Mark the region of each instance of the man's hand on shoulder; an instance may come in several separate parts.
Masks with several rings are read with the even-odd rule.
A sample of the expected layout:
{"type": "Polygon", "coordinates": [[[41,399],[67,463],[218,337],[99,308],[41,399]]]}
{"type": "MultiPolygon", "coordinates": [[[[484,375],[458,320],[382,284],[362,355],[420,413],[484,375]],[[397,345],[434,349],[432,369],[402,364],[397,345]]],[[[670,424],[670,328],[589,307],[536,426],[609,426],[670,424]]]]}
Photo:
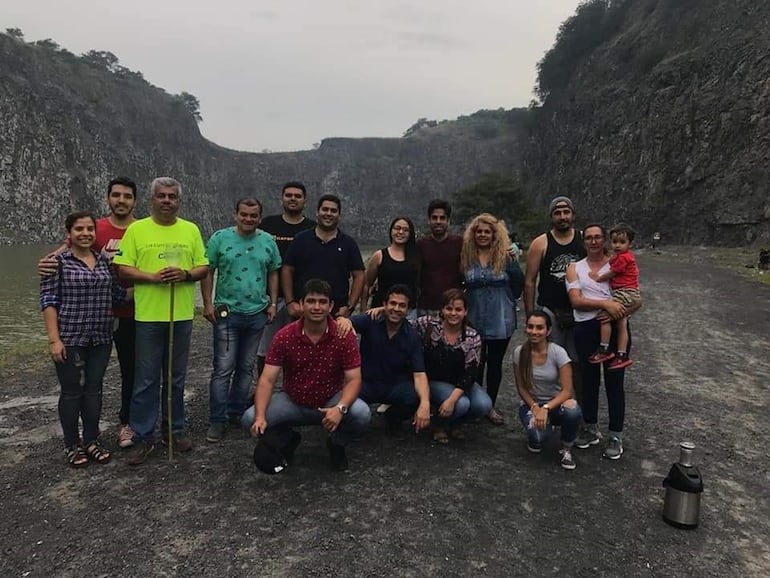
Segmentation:
{"type": "Polygon", "coordinates": [[[354,330],[353,324],[349,318],[345,317],[340,317],[336,319],[337,328],[336,333],[336,337],[344,337],[352,331],[354,330]]]}
{"type": "Polygon", "coordinates": [[[55,253],[50,253],[42,257],[38,262],[38,273],[40,277],[48,277],[56,274],[58,266],[55,256],[55,253]]]}

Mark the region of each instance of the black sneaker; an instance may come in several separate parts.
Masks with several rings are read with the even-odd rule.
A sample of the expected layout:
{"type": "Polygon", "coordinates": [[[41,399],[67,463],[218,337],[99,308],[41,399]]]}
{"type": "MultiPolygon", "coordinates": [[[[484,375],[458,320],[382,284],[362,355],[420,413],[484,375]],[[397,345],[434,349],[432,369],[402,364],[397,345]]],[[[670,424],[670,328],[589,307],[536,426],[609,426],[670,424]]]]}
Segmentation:
{"type": "Polygon", "coordinates": [[[134,445],[128,453],[126,459],[126,463],[133,466],[143,464],[154,450],[154,444],[143,441],[138,441],[134,445]]]}
{"type": "Polygon", "coordinates": [[[528,438],[527,443],[527,448],[530,453],[540,453],[542,450],[542,445],[540,442],[532,440],[528,438]]]}
{"type": "Polygon", "coordinates": [[[343,446],[332,443],[331,439],[327,439],[327,448],[329,452],[331,469],[338,472],[345,471],[348,467],[348,461],[345,449],[343,446]]]}
{"type": "Polygon", "coordinates": [[[302,437],[300,433],[292,430],[292,436],[289,442],[285,446],[280,449],[280,453],[282,454],[285,459],[287,463],[292,463],[295,451],[300,444],[302,437]]]}
{"type": "Polygon", "coordinates": [[[226,432],[228,428],[226,422],[215,422],[210,424],[206,434],[206,441],[212,443],[217,443],[222,441],[225,436],[226,432]]]}
{"type": "Polygon", "coordinates": [[[383,414],[387,423],[388,433],[397,440],[401,440],[405,439],[405,435],[402,429],[402,422],[406,420],[408,416],[405,413],[403,406],[391,406],[383,414]]]}

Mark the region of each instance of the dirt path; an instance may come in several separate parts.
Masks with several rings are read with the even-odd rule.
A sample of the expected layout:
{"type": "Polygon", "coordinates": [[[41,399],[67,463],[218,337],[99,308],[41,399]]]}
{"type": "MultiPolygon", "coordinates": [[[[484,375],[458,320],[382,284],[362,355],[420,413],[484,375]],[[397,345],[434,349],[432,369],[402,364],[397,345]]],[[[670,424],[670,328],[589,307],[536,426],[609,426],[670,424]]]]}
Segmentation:
{"type": "MultiPolygon", "coordinates": [[[[386,436],[383,422],[374,420],[370,435],[350,450],[351,470],[343,474],[330,473],[320,431],[306,430],[294,464],[283,476],[257,475],[250,461],[251,441],[234,433],[220,446],[204,442],[210,339],[203,326],[196,330],[188,387],[189,426],[197,447],[169,464],[162,452],[140,468],[128,468],[120,454],[110,465],[72,472],[63,465],[57,431],[56,382],[52,367],[43,356],[4,370],[0,395],[0,487],[3,513],[0,517],[0,576],[499,576],[538,575],[601,576],[764,576],[770,574],[770,482],[766,445],[770,437],[767,415],[770,319],[770,287],[749,282],[700,262],[672,262],[664,255],[641,255],[646,306],[633,322],[636,362],[627,376],[626,452],[619,462],[602,461],[600,447],[577,452],[578,469],[570,473],[559,468],[554,446],[535,457],[526,452],[523,435],[511,420],[503,429],[481,424],[468,427],[468,440],[437,448],[423,435],[400,443],[386,436]],[[700,529],[690,532],[673,529],[661,522],[662,481],[682,439],[692,439],[706,484],[700,529]]],[[[103,429],[113,427],[118,399],[117,366],[109,367],[103,429]]],[[[514,391],[505,385],[501,409],[513,416],[514,391]]],[[[602,402],[601,423],[606,429],[606,411],[602,402]]]]}

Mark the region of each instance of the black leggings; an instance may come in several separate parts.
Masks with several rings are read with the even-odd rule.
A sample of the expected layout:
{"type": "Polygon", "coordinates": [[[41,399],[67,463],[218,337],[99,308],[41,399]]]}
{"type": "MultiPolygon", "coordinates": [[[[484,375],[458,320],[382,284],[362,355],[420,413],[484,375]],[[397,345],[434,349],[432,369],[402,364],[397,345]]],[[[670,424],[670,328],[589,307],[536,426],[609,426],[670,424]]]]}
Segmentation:
{"type": "Polygon", "coordinates": [[[79,433],[79,418],[83,422],[83,441],[86,446],[97,439],[102,400],[102,387],[104,374],[110,357],[111,344],[88,346],[66,346],[66,357],[63,362],[54,364],[61,389],[58,406],[60,420],[64,437],[65,447],[72,447],[78,443],[79,433]]]}
{"type": "Polygon", "coordinates": [[[119,412],[119,418],[120,424],[129,424],[129,414],[133,390],[135,374],[135,356],[136,326],[134,318],[119,318],[117,330],[113,333],[113,338],[118,358],[121,375],[121,404],[119,412]]]}
{"type": "Polygon", "coordinates": [[[499,388],[502,378],[502,366],[504,357],[511,337],[504,339],[482,339],[481,358],[477,382],[482,386],[484,383],[484,371],[486,365],[486,388],[494,406],[498,394],[499,388]]]}

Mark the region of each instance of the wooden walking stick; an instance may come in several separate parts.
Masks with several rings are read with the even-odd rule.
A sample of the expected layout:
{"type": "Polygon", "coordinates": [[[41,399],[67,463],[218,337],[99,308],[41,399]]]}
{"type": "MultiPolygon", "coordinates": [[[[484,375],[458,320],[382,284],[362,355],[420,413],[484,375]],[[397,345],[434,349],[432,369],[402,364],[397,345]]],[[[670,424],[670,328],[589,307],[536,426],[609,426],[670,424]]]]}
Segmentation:
{"type": "Polygon", "coordinates": [[[167,410],[168,432],[168,455],[169,461],[173,460],[173,447],[174,443],[173,436],[173,412],[172,408],[173,402],[173,385],[172,381],[173,375],[173,358],[174,336],[174,319],[175,283],[170,283],[169,312],[168,350],[167,359],[167,410]]]}

